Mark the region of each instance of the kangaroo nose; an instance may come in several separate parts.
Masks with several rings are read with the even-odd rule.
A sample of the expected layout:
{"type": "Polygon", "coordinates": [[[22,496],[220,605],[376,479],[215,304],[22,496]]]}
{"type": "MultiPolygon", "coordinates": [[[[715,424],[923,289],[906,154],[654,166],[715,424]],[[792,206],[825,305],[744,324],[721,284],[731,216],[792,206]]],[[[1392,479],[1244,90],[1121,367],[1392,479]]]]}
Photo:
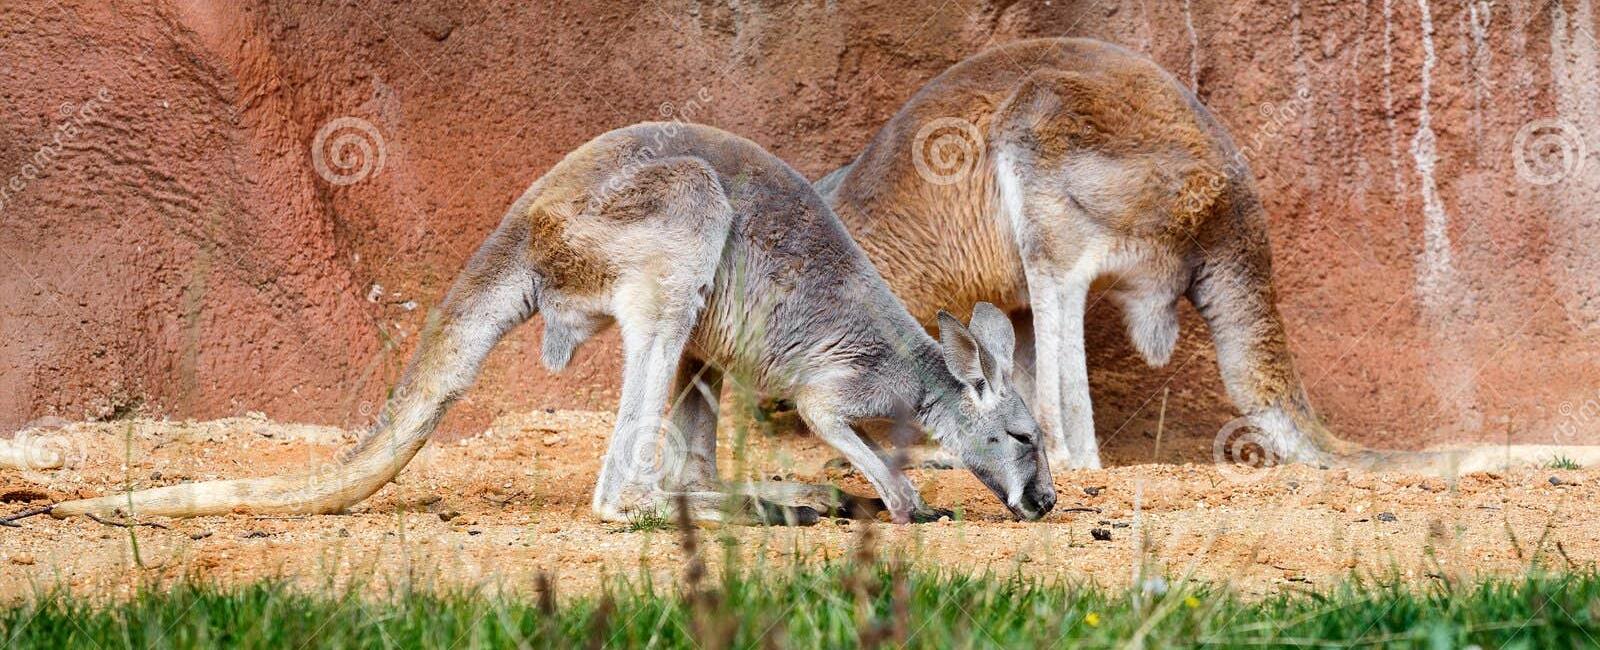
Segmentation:
{"type": "Polygon", "coordinates": [[[1053,488],[1046,490],[1035,499],[1037,505],[1038,517],[1042,518],[1052,510],[1056,503],[1057,498],[1053,488]]]}
{"type": "Polygon", "coordinates": [[[1024,490],[1022,507],[1019,513],[1027,519],[1035,521],[1041,519],[1051,511],[1056,503],[1056,495],[1053,486],[1043,490],[1037,490],[1031,487],[1024,490]]]}

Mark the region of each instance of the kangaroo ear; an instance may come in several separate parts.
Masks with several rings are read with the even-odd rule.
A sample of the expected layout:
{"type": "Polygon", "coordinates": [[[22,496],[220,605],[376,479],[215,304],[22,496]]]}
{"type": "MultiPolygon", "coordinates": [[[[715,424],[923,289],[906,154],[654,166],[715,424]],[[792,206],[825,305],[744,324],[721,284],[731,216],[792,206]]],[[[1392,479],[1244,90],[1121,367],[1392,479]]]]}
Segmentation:
{"type": "Polygon", "coordinates": [[[938,313],[939,332],[944,362],[948,370],[959,380],[975,387],[985,378],[982,357],[983,352],[977,340],[969,329],[958,320],[941,309],[938,313]]]}
{"type": "Polygon", "coordinates": [[[992,359],[994,365],[985,369],[991,380],[998,380],[1000,374],[1011,371],[1015,347],[1015,334],[1013,325],[1007,316],[991,303],[981,301],[974,308],[971,320],[970,330],[979,343],[992,359]]]}

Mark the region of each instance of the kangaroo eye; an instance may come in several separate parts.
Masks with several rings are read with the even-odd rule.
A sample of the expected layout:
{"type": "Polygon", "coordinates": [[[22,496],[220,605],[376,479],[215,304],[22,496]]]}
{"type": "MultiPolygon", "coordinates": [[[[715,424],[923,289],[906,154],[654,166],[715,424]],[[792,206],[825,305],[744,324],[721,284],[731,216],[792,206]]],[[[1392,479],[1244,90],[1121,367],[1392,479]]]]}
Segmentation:
{"type": "Polygon", "coordinates": [[[1017,442],[1026,446],[1030,446],[1033,444],[1031,438],[1025,434],[1012,432],[1007,431],[1007,434],[1013,439],[1017,441],[1017,442]]]}

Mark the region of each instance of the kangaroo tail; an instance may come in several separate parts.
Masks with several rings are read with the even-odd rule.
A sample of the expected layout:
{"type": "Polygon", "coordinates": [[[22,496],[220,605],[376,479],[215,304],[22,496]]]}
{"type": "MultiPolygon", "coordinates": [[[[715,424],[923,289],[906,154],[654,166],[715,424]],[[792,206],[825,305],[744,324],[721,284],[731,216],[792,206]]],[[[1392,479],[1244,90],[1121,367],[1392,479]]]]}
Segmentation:
{"type": "Polygon", "coordinates": [[[1485,471],[1499,471],[1522,466],[1545,466],[1556,460],[1567,461],[1584,466],[1600,465],[1600,446],[1524,445],[1464,445],[1415,451],[1390,451],[1367,449],[1342,455],[1334,459],[1335,465],[1378,471],[1398,471],[1446,476],[1485,471]]]}
{"type": "Polygon", "coordinates": [[[527,262],[528,225],[512,214],[478,250],[438,308],[430,313],[417,350],[385,405],[376,426],[354,448],[334,459],[301,473],[260,478],[192,483],[60,503],[50,511],[57,518],[83,514],[109,514],[119,510],[135,514],[178,517],[217,515],[238,511],[267,514],[319,514],[339,512],[370,496],[396,476],[425,443],[450,404],[473,383],[484,359],[504,334],[537,312],[540,279],[527,262]]]}

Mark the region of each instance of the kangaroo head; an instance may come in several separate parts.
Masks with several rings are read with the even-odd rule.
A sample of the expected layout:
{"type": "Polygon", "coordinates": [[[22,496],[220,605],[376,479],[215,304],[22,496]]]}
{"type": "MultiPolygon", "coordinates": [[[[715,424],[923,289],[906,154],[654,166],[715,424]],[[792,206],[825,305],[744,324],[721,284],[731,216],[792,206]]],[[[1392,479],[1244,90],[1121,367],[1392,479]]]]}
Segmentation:
{"type": "Polygon", "coordinates": [[[925,408],[924,423],[941,446],[953,453],[1016,515],[1033,521],[1043,517],[1054,506],[1056,495],[1044,449],[1044,435],[1011,380],[1015,335],[1010,319],[986,301],[975,306],[970,328],[943,310],[937,314],[944,366],[954,378],[953,389],[940,391],[925,408]]]}

